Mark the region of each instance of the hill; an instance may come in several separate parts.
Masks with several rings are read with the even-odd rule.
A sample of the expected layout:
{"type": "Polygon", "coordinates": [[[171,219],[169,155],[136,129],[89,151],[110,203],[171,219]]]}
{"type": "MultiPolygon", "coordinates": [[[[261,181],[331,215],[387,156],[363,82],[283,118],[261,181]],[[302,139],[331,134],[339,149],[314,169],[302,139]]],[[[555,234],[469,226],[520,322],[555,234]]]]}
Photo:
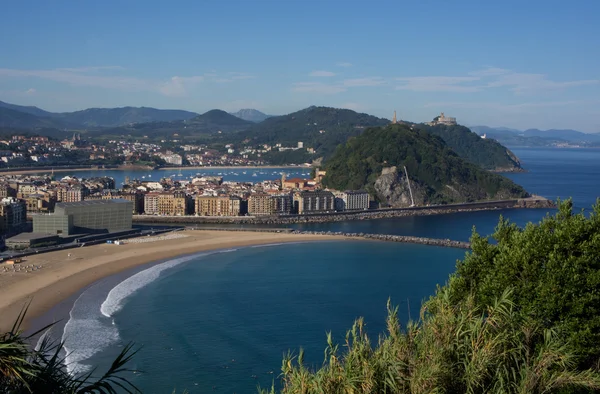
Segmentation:
{"type": "Polygon", "coordinates": [[[529,129],[525,131],[501,127],[473,126],[470,129],[480,135],[486,134],[488,139],[494,139],[506,146],[519,147],[550,147],[574,145],[594,147],[600,145],[600,133],[586,133],[571,129],[559,130],[553,129],[549,130],[529,129]]]}
{"type": "Polygon", "coordinates": [[[214,109],[183,122],[187,127],[191,127],[206,132],[213,133],[221,131],[222,132],[230,132],[246,130],[252,125],[252,122],[241,119],[224,111],[216,109],[214,109]]]}
{"type": "Polygon", "coordinates": [[[398,207],[411,205],[410,192],[403,167],[407,168],[415,204],[446,203],[521,197],[527,196],[526,191],[508,179],[484,170],[477,166],[462,159],[439,138],[420,129],[412,130],[406,125],[390,125],[386,127],[369,128],[360,136],[349,139],[345,144],[340,145],[325,166],[327,174],[323,181],[326,186],[340,190],[365,188],[375,195],[382,204],[398,207]]]}
{"type": "Polygon", "coordinates": [[[231,114],[241,119],[252,122],[257,123],[261,122],[270,117],[272,115],[267,115],[260,111],[253,109],[243,109],[231,114]]]}
{"type": "Polygon", "coordinates": [[[516,155],[498,142],[492,139],[484,139],[466,127],[458,125],[451,126],[441,125],[434,126],[418,125],[418,127],[434,135],[441,137],[447,145],[461,157],[488,170],[503,171],[522,171],[521,165],[516,155]]]}
{"type": "Polygon", "coordinates": [[[180,110],[164,110],[146,107],[123,107],[121,108],[92,108],[80,111],[55,114],[56,118],[61,119],[69,123],[80,125],[84,127],[113,127],[137,123],[160,122],[165,122],[189,119],[197,115],[196,113],[180,110]]]}
{"type": "Polygon", "coordinates": [[[68,124],[58,119],[46,117],[39,117],[28,113],[22,112],[6,107],[0,107],[0,127],[13,128],[27,129],[50,128],[64,128],[69,126],[68,124]]]}
{"type": "MultiPolygon", "coordinates": [[[[33,106],[24,106],[16,105],[0,101],[0,109],[7,109],[42,118],[55,119],[55,122],[49,127],[66,127],[79,128],[102,127],[112,127],[123,126],[138,123],[161,122],[167,122],[181,120],[186,120],[199,115],[197,113],[181,110],[165,110],[147,107],[96,108],[91,108],[79,111],[71,112],[57,113],[49,112],[33,106]]],[[[8,115],[2,114],[0,117],[0,122],[4,121],[8,124],[8,115]]],[[[39,123],[30,118],[29,123],[34,124],[39,123]]],[[[16,127],[30,128],[26,125],[27,123],[22,123],[25,125],[16,127]]],[[[47,124],[48,120],[42,120],[41,122],[47,124]]],[[[11,118],[17,116],[13,114],[11,118]]]]}
{"type": "Polygon", "coordinates": [[[356,136],[363,132],[365,128],[372,126],[382,126],[389,123],[389,120],[350,110],[325,107],[310,107],[287,115],[271,117],[258,124],[253,125],[247,131],[240,135],[241,139],[247,140],[251,144],[273,144],[280,143],[285,146],[296,146],[298,142],[303,142],[305,147],[311,147],[315,149],[317,157],[329,157],[340,143],[344,143],[349,137],[356,136]]]}
{"type": "Polygon", "coordinates": [[[54,115],[53,113],[46,111],[34,106],[24,106],[12,104],[0,101],[0,108],[6,108],[17,111],[29,114],[40,117],[50,117],[54,115]]]}

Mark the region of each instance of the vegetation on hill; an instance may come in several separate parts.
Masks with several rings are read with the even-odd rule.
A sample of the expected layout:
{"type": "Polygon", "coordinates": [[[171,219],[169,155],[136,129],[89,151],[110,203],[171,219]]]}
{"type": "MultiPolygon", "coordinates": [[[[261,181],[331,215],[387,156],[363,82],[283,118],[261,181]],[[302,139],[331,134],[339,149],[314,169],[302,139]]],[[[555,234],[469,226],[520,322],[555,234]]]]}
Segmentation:
{"type": "Polygon", "coordinates": [[[29,129],[48,128],[63,128],[67,126],[65,122],[53,118],[45,117],[40,117],[27,113],[4,107],[0,107],[0,127],[11,128],[29,129]]]}
{"type": "Polygon", "coordinates": [[[381,174],[383,168],[395,166],[401,169],[406,166],[411,181],[425,193],[424,203],[445,203],[483,199],[525,197],[526,191],[508,179],[481,169],[475,165],[464,160],[446,145],[442,139],[418,128],[411,130],[409,126],[401,124],[369,129],[359,136],[352,138],[338,147],[334,154],[326,164],[327,175],[323,181],[325,185],[340,190],[365,188],[370,191],[374,191],[374,184],[381,174]]]}
{"type": "Polygon", "coordinates": [[[146,107],[124,107],[120,108],[91,108],[79,111],[53,114],[53,116],[66,122],[77,125],[81,127],[113,127],[137,123],[158,122],[166,122],[189,119],[197,115],[196,113],[182,110],[165,110],[146,107]]]}
{"type": "Polygon", "coordinates": [[[185,126],[201,130],[204,132],[210,132],[215,133],[220,131],[223,132],[232,132],[245,130],[253,124],[252,122],[245,120],[239,118],[222,110],[214,109],[183,122],[185,126]]]}
{"type": "Polygon", "coordinates": [[[523,229],[501,220],[492,238],[498,243],[494,244],[474,232],[472,239],[473,249],[457,266],[457,272],[422,307],[419,321],[401,325],[395,308],[388,306],[387,332],[374,342],[365,333],[363,319],[358,319],[346,336],[342,350],[328,333],[323,366],[314,371],[303,364],[304,353],[301,349],[297,357],[287,354],[282,363],[282,393],[398,393],[496,393],[500,394],[549,393],[592,393],[600,389],[600,375],[597,368],[600,355],[600,293],[600,268],[598,259],[600,240],[600,207],[596,206],[592,215],[573,215],[571,202],[561,203],[557,215],[543,219],[539,225],[529,224],[523,229]]]}
{"type": "Polygon", "coordinates": [[[387,125],[388,120],[350,110],[313,106],[287,115],[271,117],[258,124],[254,125],[244,132],[239,134],[239,139],[247,141],[252,144],[267,144],[274,145],[279,142],[284,146],[296,146],[298,142],[303,142],[304,146],[314,148],[316,152],[315,157],[329,157],[333,152],[338,144],[345,142],[349,137],[359,135],[366,127],[387,125]]]}
{"type": "Polygon", "coordinates": [[[520,163],[516,156],[508,149],[496,141],[491,139],[483,139],[478,135],[470,130],[466,127],[459,125],[450,126],[442,125],[431,126],[423,125],[417,125],[417,127],[442,138],[447,145],[461,157],[488,170],[517,170],[521,169],[520,163]]]}
{"type": "Polygon", "coordinates": [[[46,111],[34,106],[25,106],[17,105],[0,101],[0,108],[6,108],[33,115],[40,117],[52,117],[53,113],[46,111]]]}

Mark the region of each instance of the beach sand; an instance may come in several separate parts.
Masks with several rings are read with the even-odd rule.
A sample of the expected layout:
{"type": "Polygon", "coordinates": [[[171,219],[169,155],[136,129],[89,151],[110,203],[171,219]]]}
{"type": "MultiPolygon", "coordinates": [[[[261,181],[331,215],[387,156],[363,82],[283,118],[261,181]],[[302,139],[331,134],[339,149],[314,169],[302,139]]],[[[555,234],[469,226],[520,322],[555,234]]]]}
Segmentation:
{"type": "MultiPolygon", "coordinates": [[[[137,266],[182,255],[211,250],[264,244],[332,240],[344,239],[344,237],[336,236],[230,231],[197,231],[189,230],[175,233],[183,238],[171,239],[160,239],[152,242],[132,243],[121,245],[102,244],[35,255],[24,258],[20,266],[43,266],[32,272],[25,272],[24,267],[18,272],[4,272],[5,264],[0,264],[0,333],[10,330],[23,305],[31,301],[23,328],[27,328],[30,321],[48,311],[55,305],[72,296],[81,289],[103,278],[137,266]]],[[[133,240],[147,239],[142,237],[133,240]]]]}

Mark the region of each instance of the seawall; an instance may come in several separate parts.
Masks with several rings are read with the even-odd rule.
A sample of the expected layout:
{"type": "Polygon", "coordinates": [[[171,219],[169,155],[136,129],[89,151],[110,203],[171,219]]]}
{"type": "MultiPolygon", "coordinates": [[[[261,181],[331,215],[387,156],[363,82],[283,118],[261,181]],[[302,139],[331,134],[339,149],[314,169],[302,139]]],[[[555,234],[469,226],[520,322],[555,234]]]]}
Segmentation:
{"type": "Polygon", "coordinates": [[[412,216],[417,216],[443,214],[461,212],[515,208],[555,208],[554,202],[541,198],[529,198],[527,199],[520,199],[453,204],[434,206],[403,208],[391,208],[363,211],[353,211],[296,215],[258,216],[224,216],[220,217],[212,216],[171,216],[133,215],[133,221],[139,223],[174,224],[255,224],[271,225],[316,222],[328,222],[377,219],[412,216]]]}
{"type": "Polygon", "coordinates": [[[342,236],[348,238],[359,238],[373,240],[427,245],[434,246],[449,247],[466,249],[470,249],[471,244],[468,242],[458,241],[447,239],[430,238],[420,237],[382,234],[360,233],[351,233],[324,231],[302,231],[285,228],[261,228],[251,229],[245,228],[241,229],[221,228],[199,228],[189,227],[185,230],[208,231],[222,231],[263,232],[284,233],[304,235],[342,236]]]}

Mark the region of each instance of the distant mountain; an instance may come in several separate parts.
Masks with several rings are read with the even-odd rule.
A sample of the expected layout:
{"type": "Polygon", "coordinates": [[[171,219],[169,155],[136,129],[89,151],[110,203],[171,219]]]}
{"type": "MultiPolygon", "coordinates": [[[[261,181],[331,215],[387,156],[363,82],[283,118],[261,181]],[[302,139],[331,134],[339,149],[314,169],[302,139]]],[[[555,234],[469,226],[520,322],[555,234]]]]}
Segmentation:
{"type": "Polygon", "coordinates": [[[557,130],[553,129],[549,130],[529,129],[524,131],[500,127],[495,128],[486,126],[473,126],[469,128],[480,135],[486,134],[487,138],[494,139],[506,146],[520,147],[547,147],[571,145],[590,146],[596,146],[600,145],[600,133],[585,133],[578,131],[569,129],[563,130],[557,130]]]}
{"type": "Polygon", "coordinates": [[[27,113],[4,107],[0,107],[0,127],[9,128],[31,129],[48,128],[57,128],[59,129],[67,127],[67,124],[61,120],[48,117],[40,117],[27,113]]]}
{"type": "Polygon", "coordinates": [[[261,122],[270,117],[272,115],[267,115],[260,111],[253,109],[243,109],[231,114],[241,119],[252,122],[257,123],[261,122]]]}
{"type": "Polygon", "coordinates": [[[72,124],[77,124],[86,127],[113,127],[137,123],[160,122],[165,122],[190,119],[198,115],[197,113],[180,110],[165,110],[146,107],[124,107],[120,108],[92,108],[80,111],[56,114],[55,116],[72,124]]]}
{"type": "Polygon", "coordinates": [[[286,115],[269,117],[262,122],[254,125],[240,135],[242,139],[254,144],[273,144],[280,143],[284,146],[297,146],[298,142],[303,142],[304,146],[314,148],[316,152],[316,157],[329,157],[338,145],[345,142],[348,138],[361,134],[365,128],[372,126],[380,126],[388,124],[389,120],[350,110],[327,107],[320,107],[312,106],[305,109],[286,115]]]}
{"type": "Polygon", "coordinates": [[[214,109],[183,122],[187,127],[191,127],[196,129],[200,129],[204,132],[229,132],[240,131],[248,129],[253,123],[239,118],[222,110],[214,109]]]}
{"type": "MultiPolygon", "coordinates": [[[[49,112],[33,106],[23,106],[6,103],[0,101],[0,107],[43,118],[53,118],[57,120],[61,127],[85,128],[96,127],[115,127],[137,123],[158,122],[167,122],[179,120],[186,120],[199,115],[197,113],[180,110],[165,110],[146,107],[99,108],[92,108],[84,110],[72,112],[56,113],[49,112]]],[[[0,117],[0,125],[3,120],[9,121],[0,117]]]]}
{"type": "Polygon", "coordinates": [[[369,128],[359,136],[350,139],[339,147],[325,165],[327,174],[323,180],[326,186],[339,190],[354,189],[367,189],[383,204],[395,207],[405,207],[411,205],[413,200],[416,205],[472,201],[490,199],[502,199],[528,196],[526,191],[505,177],[485,171],[478,166],[461,158],[438,137],[422,129],[413,129],[408,123],[369,128]],[[409,183],[404,168],[408,171],[409,183]]]}
{"type": "Polygon", "coordinates": [[[29,114],[40,117],[50,117],[54,115],[53,113],[46,111],[34,106],[24,106],[12,104],[0,101],[0,108],[6,108],[17,111],[29,114]]]}
{"type": "Polygon", "coordinates": [[[420,124],[413,126],[432,134],[441,137],[447,145],[457,153],[460,157],[480,166],[485,169],[500,171],[518,171],[522,170],[519,160],[514,153],[494,139],[484,139],[466,127],[460,125],[448,126],[444,125],[430,126],[420,124]]]}
{"type": "Polygon", "coordinates": [[[546,130],[532,129],[528,129],[523,132],[524,137],[537,137],[554,139],[558,139],[575,142],[600,142],[600,135],[596,134],[585,133],[578,131],[570,129],[560,130],[554,129],[546,130]]]}

